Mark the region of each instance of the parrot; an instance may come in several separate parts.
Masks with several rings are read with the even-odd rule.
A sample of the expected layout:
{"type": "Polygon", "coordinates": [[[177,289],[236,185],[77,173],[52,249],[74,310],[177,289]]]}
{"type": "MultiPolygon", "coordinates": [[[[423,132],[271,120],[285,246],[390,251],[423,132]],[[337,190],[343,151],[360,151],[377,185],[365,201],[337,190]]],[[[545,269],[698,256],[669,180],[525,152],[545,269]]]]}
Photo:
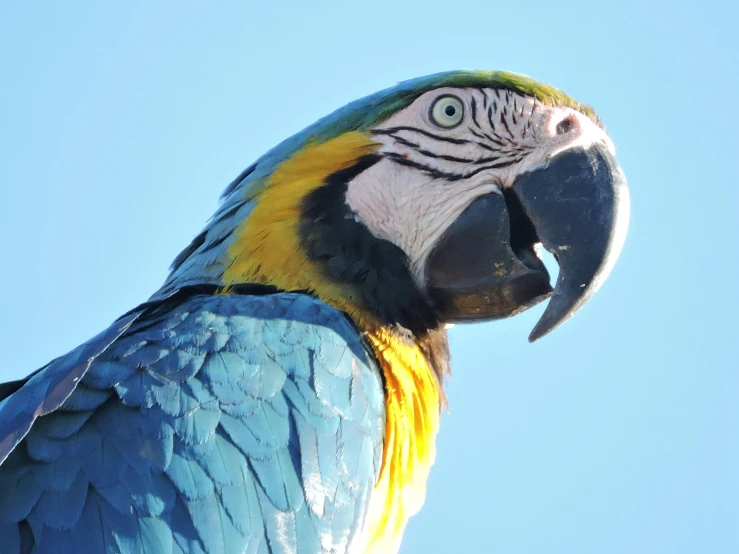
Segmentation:
{"type": "Polygon", "coordinates": [[[629,217],[628,188],[611,140],[593,109],[552,87],[515,72],[456,70],[408,80],[344,106],[268,151],[227,186],[206,228],[175,258],[161,288],[96,336],[20,380],[0,384],[0,550],[6,554],[116,553],[121,554],[242,554],[397,553],[408,520],[422,508],[446,396],[443,388],[450,373],[449,325],[508,318],[545,301],[547,305],[528,339],[538,340],[571,317],[589,300],[610,273],[624,244],[629,217]],[[541,250],[549,251],[560,268],[553,286],[541,250]]]}

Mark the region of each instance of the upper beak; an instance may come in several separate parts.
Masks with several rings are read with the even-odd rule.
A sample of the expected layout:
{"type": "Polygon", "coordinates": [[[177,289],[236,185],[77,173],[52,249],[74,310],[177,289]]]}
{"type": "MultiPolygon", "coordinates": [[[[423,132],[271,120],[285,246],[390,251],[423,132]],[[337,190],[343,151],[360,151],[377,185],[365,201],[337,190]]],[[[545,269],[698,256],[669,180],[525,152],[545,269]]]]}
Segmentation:
{"type": "Polygon", "coordinates": [[[429,256],[426,269],[429,294],[435,303],[441,319],[445,321],[462,321],[507,317],[530,307],[551,295],[551,300],[529,337],[530,342],[540,338],[571,317],[597,290],[611,271],[624,243],[629,216],[629,201],[625,178],[612,154],[604,144],[598,143],[586,148],[571,149],[554,156],[546,165],[521,175],[505,193],[505,197],[489,194],[474,201],[449,228],[429,256]],[[553,293],[549,283],[549,276],[533,248],[539,242],[554,255],[561,267],[553,293]]]}
{"type": "Polygon", "coordinates": [[[603,143],[597,143],[586,149],[568,150],[554,157],[547,166],[522,175],[514,183],[512,189],[532,223],[544,247],[555,256],[560,267],[558,279],[548,306],[529,336],[532,342],[545,335],[575,314],[590,298],[607,278],[620,253],[625,240],[629,217],[629,197],[625,177],[612,154],[603,143]]]}

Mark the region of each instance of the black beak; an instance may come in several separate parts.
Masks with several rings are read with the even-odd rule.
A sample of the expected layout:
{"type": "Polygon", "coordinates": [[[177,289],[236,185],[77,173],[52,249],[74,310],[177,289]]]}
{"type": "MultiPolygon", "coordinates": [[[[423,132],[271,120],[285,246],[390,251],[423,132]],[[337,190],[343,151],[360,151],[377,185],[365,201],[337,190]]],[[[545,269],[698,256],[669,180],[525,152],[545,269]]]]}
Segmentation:
{"type": "Polygon", "coordinates": [[[464,321],[503,318],[518,313],[551,296],[548,306],[528,338],[532,342],[543,336],[571,317],[597,290],[608,275],[618,257],[625,238],[629,215],[629,204],[625,178],[614,158],[605,145],[598,143],[586,149],[571,149],[557,155],[545,166],[521,175],[505,193],[505,197],[493,193],[476,199],[450,227],[431,253],[426,266],[428,292],[437,307],[440,319],[447,321],[464,321]],[[539,242],[554,255],[561,267],[553,293],[549,283],[549,276],[534,249],[539,242]]]}

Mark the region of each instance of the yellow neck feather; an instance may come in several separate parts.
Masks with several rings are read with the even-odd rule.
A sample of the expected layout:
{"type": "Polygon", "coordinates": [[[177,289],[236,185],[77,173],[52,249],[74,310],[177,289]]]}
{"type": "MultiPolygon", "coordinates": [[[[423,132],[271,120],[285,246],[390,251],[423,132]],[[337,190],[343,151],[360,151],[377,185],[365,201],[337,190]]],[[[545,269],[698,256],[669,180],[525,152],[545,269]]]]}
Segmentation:
{"type": "Polygon", "coordinates": [[[424,501],[428,475],[435,458],[435,439],[439,425],[440,397],[437,382],[423,354],[415,343],[408,343],[384,329],[375,329],[365,334],[385,374],[386,400],[386,427],[382,469],[371,500],[369,516],[369,543],[366,552],[381,554],[397,552],[408,518],[419,511],[424,501]]]}
{"type": "Polygon", "coordinates": [[[330,174],[350,167],[360,158],[377,150],[379,146],[364,133],[351,132],[323,143],[309,145],[281,164],[270,177],[249,217],[236,232],[236,238],[227,251],[231,261],[223,275],[224,286],[242,283],[268,284],[287,291],[307,291],[347,314],[364,333],[384,374],[386,391],[386,423],[382,469],[371,498],[368,525],[366,529],[367,552],[390,553],[397,551],[408,518],[419,510],[425,497],[425,483],[435,455],[434,443],[439,423],[440,396],[436,379],[419,347],[385,327],[370,313],[356,302],[349,287],[327,279],[318,265],[307,257],[300,243],[299,229],[303,197],[324,184],[330,174]]]}

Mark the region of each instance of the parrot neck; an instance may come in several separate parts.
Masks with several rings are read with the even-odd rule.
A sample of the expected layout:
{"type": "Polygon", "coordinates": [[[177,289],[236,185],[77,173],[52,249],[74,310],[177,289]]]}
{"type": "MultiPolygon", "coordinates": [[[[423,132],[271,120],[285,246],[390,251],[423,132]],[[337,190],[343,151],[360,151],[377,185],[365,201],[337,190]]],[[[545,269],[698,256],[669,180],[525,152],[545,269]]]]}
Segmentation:
{"type": "Polygon", "coordinates": [[[365,133],[351,132],[323,143],[311,143],[278,166],[256,198],[249,217],[238,227],[227,252],[222,279],[224,290],[246,283],[269,285],[281,290],[311,294],[345,313],[363,334],[382,371],[385,384],[386,424],[382,468],[372,496],[366,533],[369,551],[386,553],[396,551],[408,518],[419,510],[425,497],[425,483],[434,458],[440,408],[444,402],[443,377],[448,372],[449,354],[446,334],[415,284],[401,250],[390,243],[376,238],[349,214],[344,198],[347,182],[379,159],[375,152],[379,145],[365,133]]]}

